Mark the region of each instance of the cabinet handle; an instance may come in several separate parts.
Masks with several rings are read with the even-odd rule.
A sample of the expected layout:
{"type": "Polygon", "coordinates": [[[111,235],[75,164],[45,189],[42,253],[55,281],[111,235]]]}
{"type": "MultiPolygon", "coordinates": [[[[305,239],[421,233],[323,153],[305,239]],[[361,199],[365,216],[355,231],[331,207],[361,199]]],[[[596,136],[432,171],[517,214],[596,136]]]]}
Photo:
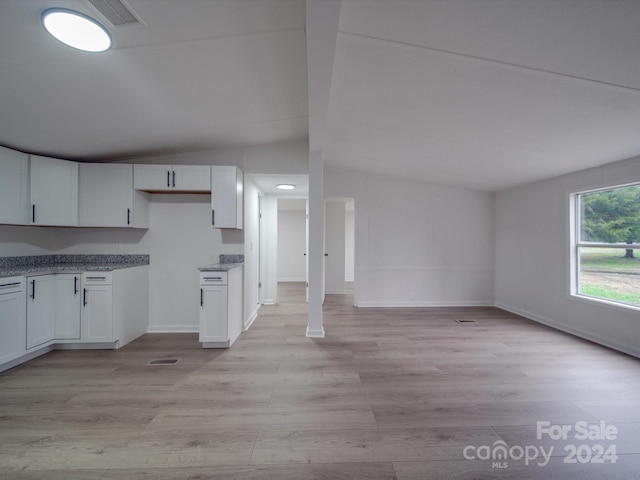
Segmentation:
{"type": "Polygon", "coordinates": [[[222,279],[222,277],[204,277],[204,280],[207,281],[215,280],[216,281],[221,281],[222,279]]]}
{"type": "Polygon", "coordinates": [[[215,211],[216,210],[212,209],[212,226],[216,225],[215,224],[215,211]]]}
{"type": "Polygon", "coordinates": [[[170,185],[170,180],[171,172],[169,171],[167,171],[167,186],[169,189],[170,185]]]}
{"type": "Polygon", "coordinates": [[[200,305],[203,306],[204,301],[203,294],[203,290],[201,287],[200,292],[200,305]]]}
{"type": "Polygon", "coordinates": [[[13,286],[20,285],[21,282],[11,282],[13,283],[0,284],[0,288],[4,288],[13,286]]]}
{"type": "Polygon", "coordinates": [[[106,276],[86,276],[87,280],[106,280],[106,276]]]}
{"type": "Polygon", "coordinates": [[[34,301],[35,299],[35,286],[36,282],[35,279],[31,281],[32,285],[32,293],[31,297],[34,301]]]}
{"type": "Polygon", "coordinates": [[[173,181],[173,185],[172,185],[175,189],[176,185],[176,173],[174,170],[172,173],[173,181]]]}
{"type": "Polygon", "coordinates": [[[77,295],[78,293],[78,277],[76,276],[74,276],[74,295],[77,295]]]}
{"type": "Polygon", "coordinates": [[[36,219],[36,205],[34,204],[32,204],[32,223],[35,223],[36,219]]]}
{"type": "Polygon", "coordinates": [[[87,288],[83,289],[83,306],[86,306],[87,304],[87,288]]]}
{"type": "Polygon", "coordinates": [[[130,225],[131,223],[130,217],[131,211],[128,207],[127,212],[127,225],[130,225]]]}

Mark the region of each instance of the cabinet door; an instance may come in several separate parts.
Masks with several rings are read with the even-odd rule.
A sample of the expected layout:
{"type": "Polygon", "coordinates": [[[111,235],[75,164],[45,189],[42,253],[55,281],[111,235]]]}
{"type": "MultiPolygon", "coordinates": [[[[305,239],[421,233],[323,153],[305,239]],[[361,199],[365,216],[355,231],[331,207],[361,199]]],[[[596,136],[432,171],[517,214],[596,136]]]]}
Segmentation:
{"type": "Polygon", "coordinates": [[[79,183],[80,192],[79,201],[79,224],[83,226],[128,227],[133,225],[134,204],[133,199],[133,166],[124,164],[92,164],[84,163],[79,165],[79,172],[80,176],[79,183]]]}
{"type": "Polygon", "coordinates": [[[87,285],[83,287],[83,294],[81,315],[82,342],[92,343],[113,342],[113,336],[112,295],[112,289],[111,285],[87,285]]]}
{"type": "Polygon", "coordinates": [[[28,195],[29,183],[28,155],[20,152],[0,147],[0,223],[5,224],[29,224],[29,199],[28,195]]]}
{"type": "Polygon", "coordinates": [[[137,164],[133,166],[133,172],[134,178],[133,182],[135,190],[152,191],[168,191],[172,189],[172,165],[157,165],[137,164]]]}
{"type": "Polygon", "coordinates": [[[26,348],[28,349],[40,346],[52,341],[54,337],[54,310],[55,294],[54,275],[42,275],[44,276],[27,277],[28,296],[27,301],[26,340],[26,348]]]}
{"type": "Polygon", "coordinates": [[[78,164],[74,162],[38,156],[31,156],[30,188],[31,208],[31,223],[35,225],[68,226],[74,226],[78,224],[78,164]]]}
{"type": "Polygon", "coordinates": [[[57,274],[55,277],[55,299],[54,322],[54,339],[80,339],[80,300],[81,296],[80,285],[80,274],[57,274]]]}
{"type": "Polygon", "coordinates": [[[25,351],[26,340],[25,335],[26,316],[25,307],[25,295],[24,291],[2,294],[0,290],[0,364],[2,364],[20,357],[25,351]]]}
{"type": "Polygon", "coordinates": [[[216,228],[229,228],[242,229],[242,225],[243,217],[242,213],[243,205],[243,178],[242,171],[234,166],[211,166],[211,194],[212,210],[211,215],[212,226],[216,228]]]}
{"type": "Polygon", "coordinates": [[[209,192],[211,191],[210,175],[210,166],[195,165],[174,165],[172,173],[172,188],[178,191],[209,192]]]}
{"type": "Polygon", "coordinates": [[[201,286],[200,297],[201,302],[199,340],[201,342],[225,342],[229,341],[228,330],[227,305],[227,286],[201,286]]]}

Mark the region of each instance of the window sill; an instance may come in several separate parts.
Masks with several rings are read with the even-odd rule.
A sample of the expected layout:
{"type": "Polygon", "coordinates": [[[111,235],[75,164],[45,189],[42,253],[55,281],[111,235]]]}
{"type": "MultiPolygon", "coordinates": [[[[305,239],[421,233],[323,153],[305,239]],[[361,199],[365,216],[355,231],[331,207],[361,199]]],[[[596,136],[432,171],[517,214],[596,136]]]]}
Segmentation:
{"type": "Polygon", "coordinates": [[[608,308],[611,308],[616,310],[629,311],[640,312],[640,306],[636,306],[612,301],[608,300],[579,294],[570,294],[570,298],[573,300],[576,300],[582,303],[595,304],[608,308]]]}

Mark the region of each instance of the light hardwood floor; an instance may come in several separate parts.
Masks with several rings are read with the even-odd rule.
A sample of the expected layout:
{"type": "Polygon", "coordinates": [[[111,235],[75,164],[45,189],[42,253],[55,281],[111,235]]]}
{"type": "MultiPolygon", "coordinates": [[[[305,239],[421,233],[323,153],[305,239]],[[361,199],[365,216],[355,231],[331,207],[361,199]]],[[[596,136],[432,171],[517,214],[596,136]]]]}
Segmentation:
{"type": "Polygon", "coordinates": [[[401,479],[627,479],[640,477],[640,361],[493,308],[355,309],[349,296],[328,296],[324,315],[327,338],[305,339],[306,306],[300,284],[281,285],[279,305],[263,307],[253,327],[229,350],[202,350],[195,334],[149,334],[117,351],[56,351],[0,375],[0,478],[5,479],[401,479]],[[465,460],[464,452],[503,441],[512,447],[555,447],[547,466],[509,459],[506,468],[493,468],[492,460],[465,460]],[[573,425],[580,420],[592,425],[602,420],[618,428],[616,440],[555,440],[536,438],[536,422],[573,425]],[[597,443],[617,446],[618,462],[564,464],[567,444],[582,445],[583,460],[597,443]],[[181,358],[176,366],[145,366],[151,359],[181,358]],[[477,320],[472,324],[459,324],[455,320],[477,320]]]}

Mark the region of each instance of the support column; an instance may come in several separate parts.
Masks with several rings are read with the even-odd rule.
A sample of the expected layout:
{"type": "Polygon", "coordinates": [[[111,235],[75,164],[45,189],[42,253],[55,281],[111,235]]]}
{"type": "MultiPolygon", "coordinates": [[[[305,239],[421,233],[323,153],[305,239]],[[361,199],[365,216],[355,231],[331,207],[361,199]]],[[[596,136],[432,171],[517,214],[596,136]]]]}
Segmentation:
{"type": "Polygon", "coordinates": [[[325,334],[323,326],[324,278],[324,201],[323,178],[323,158],[321,152],[310,152],[309,158],[309,278],[308,323],[306,337],[319,338],[324,338],[325,334]]]}

